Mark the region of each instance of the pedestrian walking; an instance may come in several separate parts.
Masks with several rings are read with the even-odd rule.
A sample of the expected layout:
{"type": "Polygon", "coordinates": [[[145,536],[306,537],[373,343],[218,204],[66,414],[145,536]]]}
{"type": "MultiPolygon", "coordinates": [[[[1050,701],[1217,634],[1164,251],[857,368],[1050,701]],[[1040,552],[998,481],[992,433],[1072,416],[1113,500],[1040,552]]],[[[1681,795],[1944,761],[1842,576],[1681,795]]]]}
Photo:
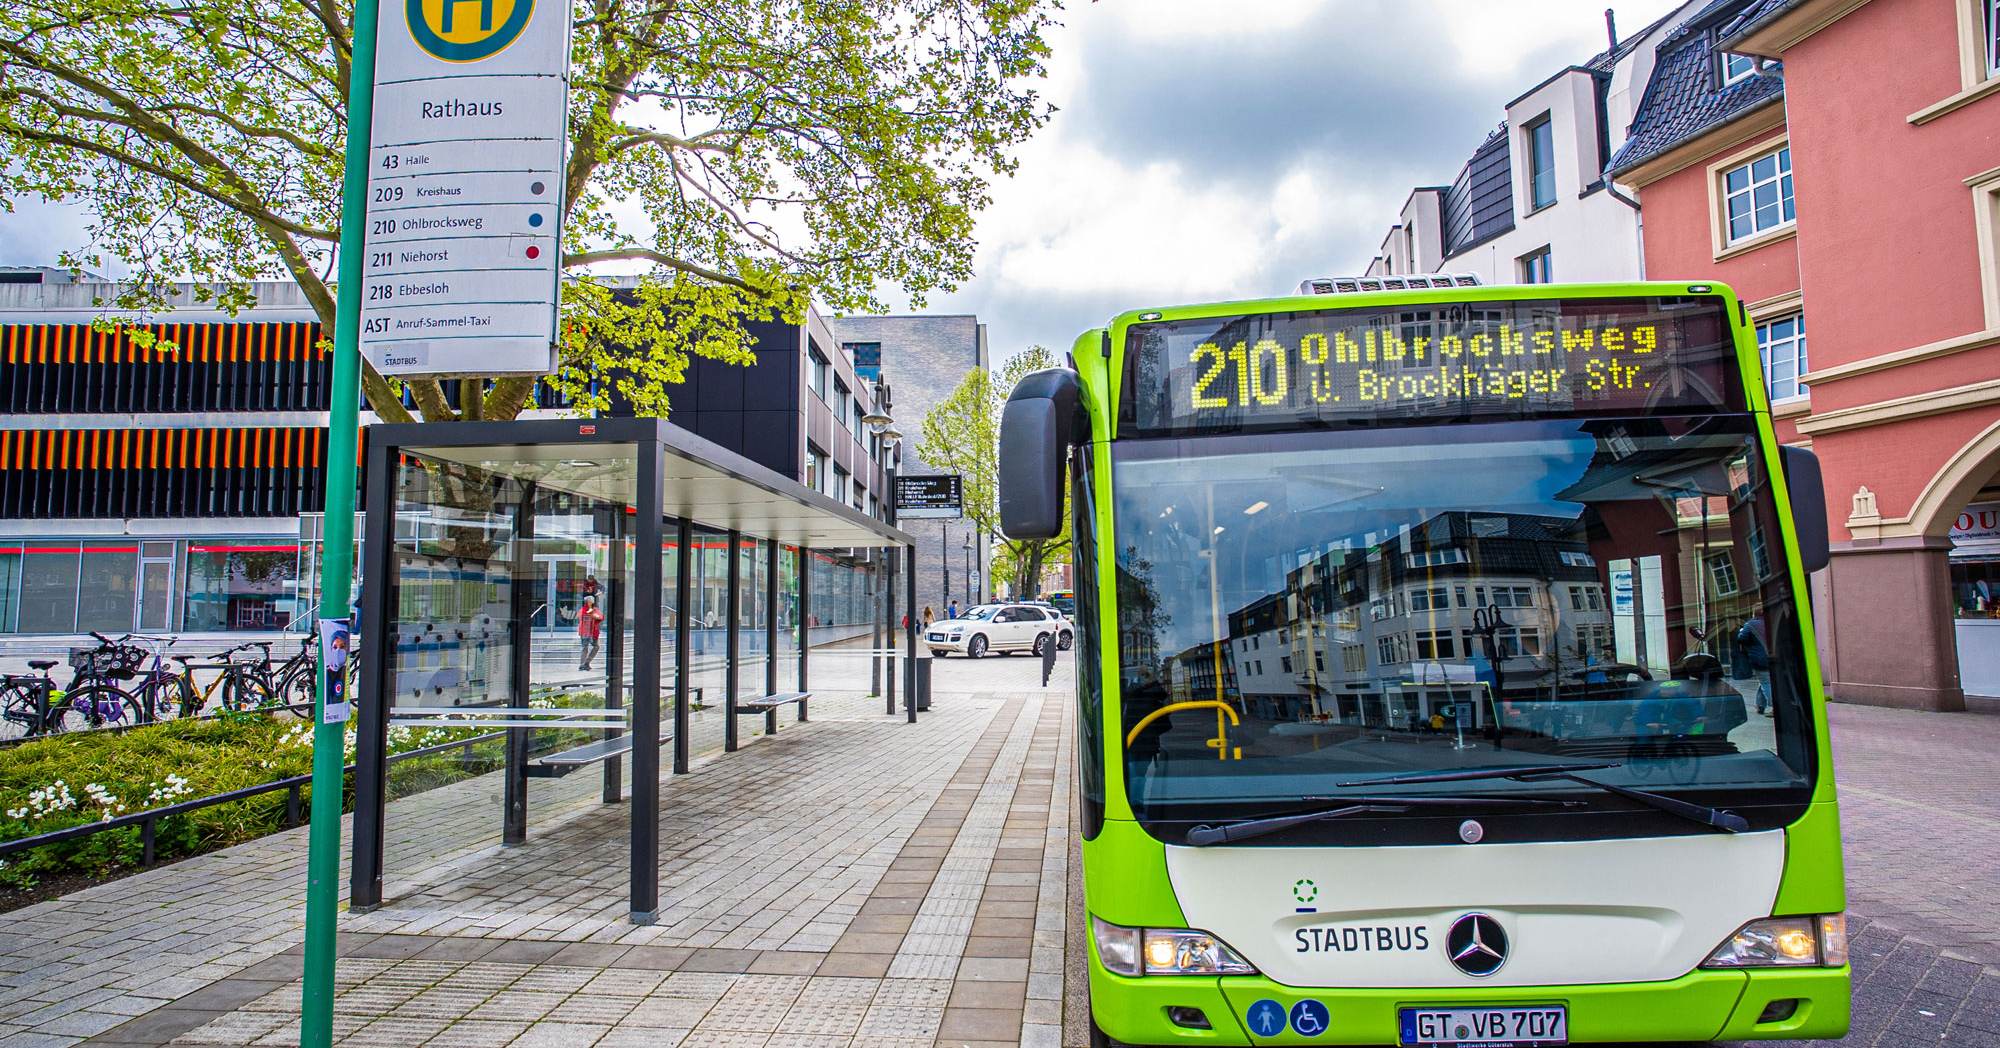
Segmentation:
{"type": "Polygon", "coordinates": [[[1042,645],[1042,687],[1047,687],[1056,663],[1058,644],[1058,640],[1056,636],[1050,634],[1042,645]]]}
{"type": "Polygon", "coordinates": [[[1768,716],[1771,704],[1768,672],[1769,668],[1768,643],[1761,613],[1754,613],[1736,633],[1735,638],[1745,657],[1753,674],[1758,675],[1758,689],[1756,695],[1756,713],[1768,716]]]}
{"type": "Polygon", "coordinates": [[[604,615],[597,607],[594,596],[586,595],[576,615],[582,652],[579,670],[589,671],[594,657],[598,651],[604,615]]]}
{"type": "Polygon", "coordinates": [[[952,599],[948,605],[946,616],[947,620],[956,620],[959,616],[959,605],[957,599],[952,599]]]}
{"type": "Polygon", "coordinates": [[[922,616],[922,620],[924,627],[929,628],[934,622],[935,617],[931,607],[927,605],[923,608],[922,616]]]}

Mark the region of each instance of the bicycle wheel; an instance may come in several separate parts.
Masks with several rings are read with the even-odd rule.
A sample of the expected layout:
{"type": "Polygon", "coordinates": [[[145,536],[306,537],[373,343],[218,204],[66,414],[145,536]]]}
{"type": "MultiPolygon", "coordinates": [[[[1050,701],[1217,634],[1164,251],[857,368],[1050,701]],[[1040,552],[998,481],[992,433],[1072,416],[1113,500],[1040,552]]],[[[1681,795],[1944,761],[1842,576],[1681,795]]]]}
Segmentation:
{"type": "Polygon", "coordinates": [[[156,721],[192,716],[199,710],[194,691],[186,679],[170,674],[160,674],[142,681],[133,693],[141,706],[156,721]]]}
{"type": "Polygon", "coordinates": [[[45,726],[47,733],[58,733],[134,724],[140,722],[142,711],[134,697],[119,689],[104,685],[91,685],[80,690],[65,693],[60,701],[52,703],[45,726]]]}
{"type": "Polygon", "coordinates": [[[38,693],[34,687],[9,684],[0,690],[0,738],[18,738],[36,735],[42,730],[45,719],[41,710],[38,693]]]}
{"type": "Polygon", "coordinates": [[[316,700],[315,666],[310,662],[304,662],[294,666],[282,676],[276,688],[277,702],[282,705],[310,707],[316,700]]]}
{"type": "Polygon", "coordinates": [[[268,683],[255,673],[242,669],[235,669],[228,672],[222,682],[223,706],[234,711],[244,711],[264,708],[272,704],[272,695],[268,683]]]}

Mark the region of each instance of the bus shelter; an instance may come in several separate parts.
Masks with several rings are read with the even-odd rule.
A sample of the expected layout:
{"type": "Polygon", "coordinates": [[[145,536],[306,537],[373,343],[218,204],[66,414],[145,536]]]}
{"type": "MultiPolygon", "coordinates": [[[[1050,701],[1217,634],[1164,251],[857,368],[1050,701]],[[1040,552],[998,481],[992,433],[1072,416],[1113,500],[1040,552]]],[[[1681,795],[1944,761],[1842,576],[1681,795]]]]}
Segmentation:
{"type": "MultiPolygon", "coordinates": [[[[914,547],[910,535],[660,419],[599,419],[376,425],[367,430],[362,590],[354,631],[360,645],[351,906],[359,912],[382,905],[391,754],[406,744],[464,739],[504,781],[498,829],[506,845],[527,841],[533,787],[585,771],[601,778],[602,803],[630,802],[630,919],[650,924],[658,911],[661,751],[679,775],[702,753],[736,751],[750,735],[778,733],[781,717],[804,723],[810,706],[813,565],[835,555],[872,571],[884,623],[895,623],[895,576],[902,575],[905,610],[914,604],[914,547]],[[629,795],[621,775],[630,762],[629,795]]],[[[904,715],[915,721],[915,617],[904,614],[904,715]]],[[[894,668],[886,689],[894,713],[894,668]]]]}

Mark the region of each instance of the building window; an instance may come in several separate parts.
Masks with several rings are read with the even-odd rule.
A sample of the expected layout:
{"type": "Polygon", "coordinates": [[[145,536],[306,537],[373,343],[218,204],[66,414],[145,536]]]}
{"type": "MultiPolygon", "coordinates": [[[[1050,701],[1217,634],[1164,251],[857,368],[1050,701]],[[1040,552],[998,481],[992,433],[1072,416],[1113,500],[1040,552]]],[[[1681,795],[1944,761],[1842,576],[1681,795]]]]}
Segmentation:
{"type": "Polygon", "coordinates": [[[1594,558],[1588,553],[1576,551],[1559,551],[1559,558],[1561,563],[1567,566],[1588,568],[1596,566],[1594,558]]]}
{"type": "Polygon", "coordinates": [[[28,542],[21,545],[19,633],[68,633],[75,629],[81,551],[79,547],[55,542],[41,543],[28,542]]]}
{"type": "Polygon", "coordinates": [[[815,491],[822,491],[827,471],[827,454],[809,444],[807,458],[805,475],[803,479],[804,486],[815,491]]]}
{"type": "Polygon", "coordinates": [[[1343,672],[1353,674],[1366,672],[1365,650],[1363,645],[1356,644],[1352,645],[1343,645],[1341,651],[1343,672]]]}
{"type": "Polygon", "coordinates": [[[1734,242],[1789,224],[1795,219],[1790,151],[1787,145],[1722,173],[1728,241],[1734,242]]]}
{"type": "Polygon", "coordinates": [[[1731,553],[1726,550],[1709,553],[1705,558],[1716,595],[1723,597],[1733,596],[1740,591],[1740,585],[1731,553]]]}
{"type": "Polygon", "coordinates": [[[1600,587],[1594,585],[1573,586],[1570,591],[1570,599],[1573,610],[1587,610],[1596,611],[1604,609],[1600,587]]]}
{"type": "Polygon", "coordinates": [[[809,377],[811,390],[824,401],[827,397],[830,363],[816,347],[809,347],[810,373],[809,377]]]}
{"type": "Polygon", "coordinates": [[[1721,77],[1723,86],[1728,86],[1746,79],[1755,73],[1755,60],[1750,56],[1724,52],[1721,56],[1721,77]]]}
{"type": "Polygon", "coordinates": [[[1579,655],[1587,659],[1596,660],[1608,660],[1613,658],[1614,646],[1612,627],[1607,624],[1583,624],[1576,627],[1576,642],[1579,655]]]}
{"type": "Polygon", "coordinates": [[[842,499],[849,490],[850,481],[848,472],[844,468],[834,465],[831,472],[831,483],[824,493],[835,499],[842,499]]]}
{"type": "Polygon", "coordinates": [[[1408,556],[1409,565],[1413,568],[1467,563],[1466,552],[1460,548],[1453,547],[1412,552],[1408,556]]]}
{"type": "Polygon", "coordinates": [[[881,346],[879,342],[858,342],[842,344],[854,365],[858,377],[869,382],[879,382],[881,370],[881,346]]]}
{"type": "Polygon", "coordinates": [[[1807,370],[1807,343],[1805,326],[1802,313],[1757,323],[1757,336],[1769,399],[1774,401],[1805,395],[1809,388],[1800,379],[1807,370]]]}
{"type": "Polygon", "coordinates": [[[1448,593],[1444,587],[1414,589],[1410,593],[1410,609],[1414,612],[1421,612],[1445,610],[1449,608],[1448,593]]]}
{"type": "Polygon", "coordinates": [[[1418,658],[1428,660],[1457,658],[1456,635],[1450,630],[1418,630],[1415,635],[1416,654],[1418,658]]]}
{"type": "Polygon", "coordinates": [[[1526,284],[1543,284],[1552,283],[1552,272],[1551,249],[1546,246],[1518,259],[1520,282],[1526,284]]]}
{"type": "Polygon", "coordinates": [[[850,424],[850,416],[852,412],[852,396],[850,391],[844,383],[835,378],[833,385],[835,393],[834,406],[835,419],[841,424],[850,426],[851,431],[858,434],[860,430],[850,424]]]}
{"type": "Polygon", "coordinates": [[[2000,76],[2000,0],[1980,0],[1984,22],[1985,72],[1988,77],[2000,76]]]}
{"type": "Polygon", "coordinates": [[[1555,166],[1552,124],[1547,116],[1543,116],[1525,129],[1528,146],[1529,180],[1531,210],[1537,210],[1554,204],[1556,199],[1555,166]]]}

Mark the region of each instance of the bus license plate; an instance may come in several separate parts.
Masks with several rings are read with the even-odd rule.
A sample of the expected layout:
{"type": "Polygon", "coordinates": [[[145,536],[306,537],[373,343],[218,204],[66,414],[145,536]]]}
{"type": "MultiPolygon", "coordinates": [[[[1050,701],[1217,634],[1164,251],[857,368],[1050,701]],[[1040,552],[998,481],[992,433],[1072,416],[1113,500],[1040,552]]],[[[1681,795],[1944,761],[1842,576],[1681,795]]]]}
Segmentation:
{"type": "Polygon", "coordinates": [[[1405,1008],[1400,1011],[1401,1044],[1407,1046],[1449,1046],[1453,1048],[1535,1048],[1568,1044],[1565,1008],[1558,1006],[1533,1007],[1457,1008],[1405,1008]]]}

